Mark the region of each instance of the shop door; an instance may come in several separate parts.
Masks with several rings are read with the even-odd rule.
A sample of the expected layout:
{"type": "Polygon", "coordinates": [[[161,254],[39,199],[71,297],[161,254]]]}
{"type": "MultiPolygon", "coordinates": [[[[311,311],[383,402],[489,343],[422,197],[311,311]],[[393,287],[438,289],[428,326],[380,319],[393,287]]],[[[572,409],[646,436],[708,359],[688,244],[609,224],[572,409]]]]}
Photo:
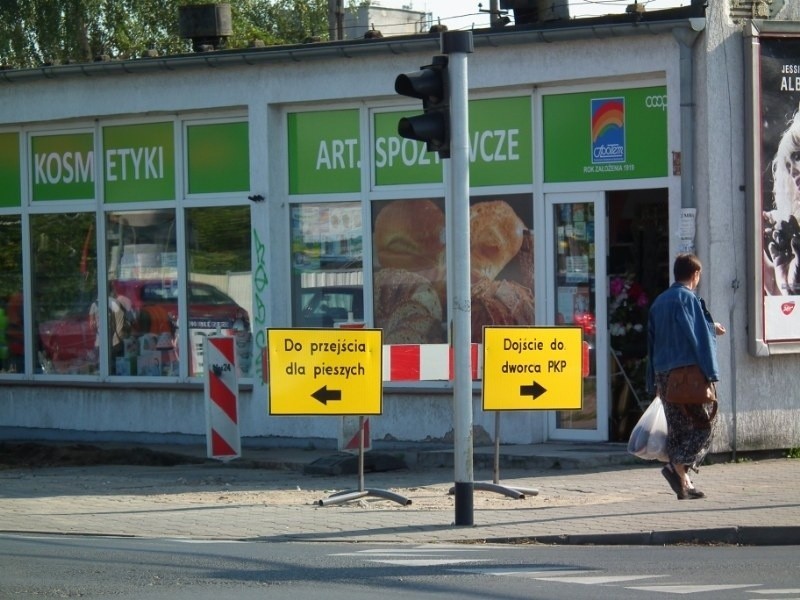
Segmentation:
{"type": "Polygon", "coordinates": [[[548,437],[555,440],[604,441],[608,439],[608,353],[596,350],[607,347],[606,306],[606,274],[605,195],[601,192],[571,194],[547,194],[546,199],[547,264],[551,266],[547,271],[547,323],[581,326],[584,332],[584,341],[589,343],[589,375],[583,381],[582,406],[580,410],[553,411],[549,416],[548,437]]]}

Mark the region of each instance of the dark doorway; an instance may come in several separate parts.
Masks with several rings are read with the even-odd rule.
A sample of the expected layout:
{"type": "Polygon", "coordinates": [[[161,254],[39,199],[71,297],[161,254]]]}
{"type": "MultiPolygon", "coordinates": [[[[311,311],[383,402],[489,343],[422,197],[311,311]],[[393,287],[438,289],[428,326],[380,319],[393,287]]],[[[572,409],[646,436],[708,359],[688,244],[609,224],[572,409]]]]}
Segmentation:
{"type": "Polygon", "coordinates": [[[608,235],[608,298],[610,414],[609,433],[611,441],[627,441],[634,425],[651,400],[645,389],[647,351],[646,340],[647,311],[652,300],[670,285],[668,207],[668,194],[666,189],[608,192],[607,197],[608,235]]]}

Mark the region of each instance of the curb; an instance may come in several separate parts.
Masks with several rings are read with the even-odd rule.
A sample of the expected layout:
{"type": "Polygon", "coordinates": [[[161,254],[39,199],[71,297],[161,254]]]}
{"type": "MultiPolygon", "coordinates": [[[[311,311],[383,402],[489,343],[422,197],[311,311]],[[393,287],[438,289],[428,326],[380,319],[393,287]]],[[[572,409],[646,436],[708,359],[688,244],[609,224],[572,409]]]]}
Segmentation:
{"type": "Polygon", "coordinates": [[[725,545],[748,546],[773,546],[796,545],[800,535],[800,526],[758,527],[743,526],[706,529],[694,529],[650,532],[599,534],[514,537],[500,538],[487,538],[468,543],[521,544],[566,545],[601,545],[605,546],[622,545],[637,546],[664,545],[725,545]]]}

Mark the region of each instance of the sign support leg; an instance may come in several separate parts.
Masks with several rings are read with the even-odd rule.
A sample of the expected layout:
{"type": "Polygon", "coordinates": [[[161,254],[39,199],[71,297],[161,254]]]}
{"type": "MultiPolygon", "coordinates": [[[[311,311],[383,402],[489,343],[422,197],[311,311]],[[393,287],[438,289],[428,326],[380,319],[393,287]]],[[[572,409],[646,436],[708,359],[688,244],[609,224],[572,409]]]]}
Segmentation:
{"type": "MultiPolygon", "coordinates": [[[[488,491],[498,493],[516,499],[524,499],[527,495],[534,496],[539,494],[538,489],[514,486],[513,487],[500,484],[500,469],[499,465],[500,447],[500,413],[496,411],[495,416],[493,471],[493,482],[475,482],[474,489],[484,491],[488,491]]],[[[455,490],[452,488],[449,493],[453,494],[455,490]]]]}
{"type": "Polygon", "coordinates": [[[410,505],[413,501],[403,496],[387,490],[372,488],[365,488],[364,483],[364,416],[359,416],[359,441],[358,464],[358,490],[346,490],[335,493],[324,499],[318,501],[319,506],[325,506],[347,502],[351,500],[356,500],[368,496],[373,496],[378,497],[396,502],[404,506],[410,505]]]}

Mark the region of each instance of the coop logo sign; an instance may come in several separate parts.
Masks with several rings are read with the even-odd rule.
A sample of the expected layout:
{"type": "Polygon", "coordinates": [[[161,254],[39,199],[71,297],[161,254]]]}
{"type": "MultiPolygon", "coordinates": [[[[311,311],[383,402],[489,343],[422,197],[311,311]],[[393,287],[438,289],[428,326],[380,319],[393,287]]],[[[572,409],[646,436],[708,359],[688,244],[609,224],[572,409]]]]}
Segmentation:
{"type": "Polygon", "coordinates": [[[625,163],[625,97],[615,97],[613,98],[591,99],[591,148],[592,164],[619,163],[625,163]]]}
{"type": "Polygon", "coordinates": [[[645,107],[652,109],[657,109],[666,110],[667,106],[667,97],[664,93],[664,95],[650,95],[645,98],[645,107]]]}

